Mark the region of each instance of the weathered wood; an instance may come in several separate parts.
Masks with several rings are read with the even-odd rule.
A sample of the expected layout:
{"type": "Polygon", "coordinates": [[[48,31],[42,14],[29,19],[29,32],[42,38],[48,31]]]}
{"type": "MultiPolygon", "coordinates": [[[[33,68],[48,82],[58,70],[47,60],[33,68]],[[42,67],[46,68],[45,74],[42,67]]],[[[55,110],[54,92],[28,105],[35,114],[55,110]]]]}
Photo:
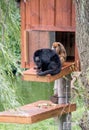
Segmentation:
{"type": "Polygon", "coordinates": [[[26,23],[25,25],[26,21],[26,5],[22,0],[21,3],[21,11],[20,9],[21,17],[21,65],[24,69],[26,67],[25,64],[24,50],[24,39],[25,39],[24,35],[24,31],[26,27],[26,23]]]}
{"type": "Polygon", "coordinates": [[[45,0],[40,0],[40,25],[54,25],[54,0],[47,0],[43,1],[45,0]]]}
{"type": "Polygon", "coordinates": [[[28,50],[29,59],[30,69],[33,64],[34,64],[33,59],[34,52],[39,49],[44,48],[50,48],[50,36],[48,31],[44,32],[45,31],[27,31],[29,34],[29,43],[28,47],[30,48],[28,48],[29,52],[28,50]]]}
{"type": "Polygon", "coordinates": [[[75,27],[76,25],[76,21],[75,20],[76,16],[75,11],[75,5],[73,1],[72,2],[72,19],[71,17],[72,23],[72,27],[75,27]]]}
{"type": "Polygon", "coordinates": [[[57,26],[61,26],[59,25],[63,26],[67,26],[65,27],[71,26],[71,17],[72,19],[71,15],[72,16],[71,12],[72,14],[71,10],[71,6],[72,0],[62,0],[64,1],[60,0],[62,1],[56,0],[56,23],[55,21],[56,25],[57,26]]]}
{"type": "Polygon", "coordinates": [[[39,0],[33,0],[31,1],[27,1],[26,4],[27,2],[26,11],[26,17],[27,21],[26,19],[26,25],[29,25],[30,27],[35,25],[39,25],[40,21],[40,15],[39,17],[40,13],[40,4],[39,0]]]}
{"type": "MultiPolygon", "coordinates": [[[[67,12],[66,10],[67,14],[65,14],[65,15],[67,19],[66,25],[69,26],[67,25],[72,26],[72,14],[73,16],[72,11],[72,6],[73,0],[68,0],[66,1],[67,5],[66,3],[67,8],[67,12]]],[[[75,15],[74,16],[75,18],[75,15]]],[[[64,18],[65,20],[65,17],[64,18]]],[[[73,20],[74,20],[74,19],[73,18],[73,20]]]]}
{"type": "MultiPolygon", "coordinates": [[[[30,14],[31,16],[30,11],[30,2],[26,2],[26,6],[25,11],[26,9],[26,15],[25,13],[26,17],[26,23],[24,24],[29,25],[29,30],[30,28],[30,22],[31,24],[30,20],[31,22],[30,18],[30,14]]],[[[22,17],[21,18],[22,20],[22,17]]]]}
{"type": "Polygon", "coordinates": [[[29,61],[29,33],[26,31],[24,31],[24,59],[25,63],[28,63],[29,61]]]}
{"type": "Polygon", "coordinates": [[[3,112],[0,112],[0,122],[13,123],[29,124],[30,124],[40,121],[53,117],[60,115],[62,115],[66,113],[72,112],[76,110],[76,104],[66,104],[58,105],[54,104],[50,101],[39,101],[37,102],[23,106],[21,107],[16,110],[11,110],[3,112]]]}
{"type": "Polygon", "coordinates": [[[55,81],[55,80],[60,78],[74,71],[75,70],[75,66],[74,62],[66,62],[62,68],[61,72],[59,74],[52,76],[48,75],[44,76],[39,76],[36,74],[36,70],[35,70],[32,68],[23,72],[23,80],[32,81],[37,82],[35,81],[40,82],[50,82],[55,81]]]}
{"type": "Polygon", "coordinates": [[[71,32],[75,32],[75,27],[65,26],[62,25],[58,26],[46,25],[32,26],[26,25],[26,30],[30,30],[28,29],[33,30],[37,31],[35,30],[42,31],[59,31],[66,32],[64,31],[68,32],[67,31],[71,32]]]}
{"type": "MultiPolygon", "coordinates": [[[[32,1],[27,1],[26,4],[26,29],[35,29],[33,28],[40,30],[40,29],[42,30],[43,28],[40,26],[44,26],[44,31],[45,30],[48,30],[48,26],[50,26],[50,29],[54,29],[59,27],[59,29],[63,26],[66,30],[63,31],[67,31],[69,27],[71,28],[73,24],[71,24],[75,22],[74,16],[75,18],[74,11],[74,6],[72,10],[73,3],[72,5],[73,1],[71,0],[63,0],[65,1],[59,0],[61,1],[57,0],[44,0],[46,1],[40,0],[34,0],[32,1]],[[72,19],[73,17],[73,21],[72,19]]],[[[61,31],[60,29],[59,31],[61,31]]]]}

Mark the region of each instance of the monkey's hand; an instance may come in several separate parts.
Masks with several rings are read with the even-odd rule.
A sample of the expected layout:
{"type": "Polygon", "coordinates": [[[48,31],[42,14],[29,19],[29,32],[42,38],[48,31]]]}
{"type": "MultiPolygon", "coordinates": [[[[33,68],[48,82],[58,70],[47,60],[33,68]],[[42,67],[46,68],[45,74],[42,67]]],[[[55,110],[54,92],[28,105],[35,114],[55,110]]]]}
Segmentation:
{"type": "Polygon", "coordinates": [[[41,70],[38,66],[34,66],[34,70],[35,69],[37,74],[41,72],[41,70]]]}

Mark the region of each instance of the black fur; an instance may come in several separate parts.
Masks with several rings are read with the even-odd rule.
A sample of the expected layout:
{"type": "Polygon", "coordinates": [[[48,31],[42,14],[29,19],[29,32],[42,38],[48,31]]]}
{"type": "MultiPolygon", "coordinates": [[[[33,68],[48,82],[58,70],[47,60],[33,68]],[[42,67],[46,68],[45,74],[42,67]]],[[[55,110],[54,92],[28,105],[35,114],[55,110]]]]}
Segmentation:
{"type": "Polygon", "coordinates": [[[41,76],[49,74],[53,75],[58,74],[61,70],[61,63],[59,57],[55,51],[50,49],[40,49],[36,51],[35,52],[33,58],[36,65],[37,66],[37,70],[38,70],[37,74],[41,76]]]}
{"type": "Polygon", "coordinates": [[[14,0],[19,3],[20,3],[21,0],[14,0]]]}

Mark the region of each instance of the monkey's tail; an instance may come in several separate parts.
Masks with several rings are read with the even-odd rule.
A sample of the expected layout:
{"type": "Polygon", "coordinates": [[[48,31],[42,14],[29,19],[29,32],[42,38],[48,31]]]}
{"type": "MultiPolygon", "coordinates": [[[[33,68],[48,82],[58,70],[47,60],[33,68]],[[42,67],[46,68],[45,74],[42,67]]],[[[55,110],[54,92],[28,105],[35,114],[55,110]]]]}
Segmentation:
{"type": "Polygon", "coordinates": [[[48,74],[54,75],[59,73],[61,71],[59,70],[55,71],[51,70],[47,70],[45,71],[41,71],[37,73],[39,76],[44,76],[48,74]]]}

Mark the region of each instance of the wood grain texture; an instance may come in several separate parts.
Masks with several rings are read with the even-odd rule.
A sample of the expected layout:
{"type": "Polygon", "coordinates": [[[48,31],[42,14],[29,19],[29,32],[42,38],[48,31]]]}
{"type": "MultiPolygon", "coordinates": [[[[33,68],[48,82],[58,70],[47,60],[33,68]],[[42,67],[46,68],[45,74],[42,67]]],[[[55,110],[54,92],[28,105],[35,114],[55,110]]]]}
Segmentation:
{"type": "Polygon", "coordinates": [[[49,48],[50,46],[50,39],[49,32],[45,31],[47,32],[43,31],[25,31],[28,32],[29,37],[28,40],[29,38],[28,45],[29,43],[28,47],[28,51],[29,50],[27,55],[28,55],[29,59],[29,63],[30,65],[33,61],[34,64],[33,60],[33,56],[35,51],[42,48],[49,48]]]}
{"type": "Polygon", "coordinates": [[[60,1],[58,0],[44,0],[46,1],[40,0],[35,0],[31,1],[27,1],[26,4],[26,29],[31,29],[31,30],[38,28],[38,30],[42,29],[43,25],[44,26],[44,30],[48,30],[49,26],[51,27],[49,28],[55,29],[55,27],[60,29],[58,30],[61,31],[60,28],[65,28],[64,32],[65,31],[67,31],[70,26],[71,29],[73,24],[74,26],[75,18],[75,12],[74,8],[75,8],[73,4],[72,0],[63,0],[65,1],[61,0],[60,1]]]}
{"type": "Polygon", "coordinates": [[[24,57],[25,63],[27,63],[28,65],[29,61],[29,33],[26,31],[24,31],[24,57]]]}
{"type": "Polygon", "coordinates": [[[50,118],[57,116],[60,116],[67,113],[72,112],[76,110],[76,104],[61,104],[63,105],[54,104],[50,101],[49,101],[41,100],[43,101],[38,101],[34,103],[26,105],[21,107],[16,110],[12,110],[1,112],[0,113],[0,122],[13,123],[27,124],[31,124],[37,122],[50,118]]]}
{"type": "Polygon", "coordinates": [[[75,5],[73,1],[72,2],[72,19],[71,17],[72,23],[72,27],[76,27],[76,16],[75,9],[75,5]]]}
{"type": "Polygon", "coordinates": [[[27,1],[26,4],[26,25],[29,25],[30,29],[32,27],[30,26],[39,25],[40,16],[38,15],[40,14],[39,9],[40,8],[39,5],[39,0],[30,0],[32,1],[27,1]]]}
{"type": "Polygon", "coordinates": [[[20,11],[21,15],[21,67],[25,68],[26,67],[25,64],[24,49],[24,41],[25,37],[24,36],[24,31],[26,28],[26,24],[25,26],[26,20],[26,5],[22,0],[21,3],[21,7],[20,11]]]}
{"type": "Polygon", "coordinates": [[[54,0],[40,0],[40,25],[54,25],[54,0]]]}
{"type": "Polygon", "coordinates": [[[71,21],[72,16],[71,18],[72,14],[71,15],[72,11],[71,13],[72,10],[71,6],[73,6],[71,4],[72,0],[62,0],[64,1],[60,0],[61,1],[57,0],[56,1],[56,20],[55,18],[56,22],[55,21],[57,27],[58,26],[67,26],[65,27],[71,26],[71,22],[72,20],[71,21]]]}
{"type": "Polygon", "coordinates": [[[51,82],[55,81],[55,80],[60,78],[68,74],[69,74],[75,70],[75,63],[73,62],[65,62],[64,66],[62,68],[61,72],[58,74],[53,76],[49,75],[43,76],[39,76],[36,74],[36,70],[35,70],[32,68],[28,70],[23,72],[23,76],[22,79],[28,81],[41,82],[51,82]]]}
{"type": "Polygon", "coordinates": [[[56,31],[69,32],[75,32],[75,27],[69,26],[65,26],[61,25],[59,26],[45,25],[34,26],[30,27],[29,25],[26,25],[26,30],[30,30],[34,31],[38,30],[39,31],[56,31]]]}

